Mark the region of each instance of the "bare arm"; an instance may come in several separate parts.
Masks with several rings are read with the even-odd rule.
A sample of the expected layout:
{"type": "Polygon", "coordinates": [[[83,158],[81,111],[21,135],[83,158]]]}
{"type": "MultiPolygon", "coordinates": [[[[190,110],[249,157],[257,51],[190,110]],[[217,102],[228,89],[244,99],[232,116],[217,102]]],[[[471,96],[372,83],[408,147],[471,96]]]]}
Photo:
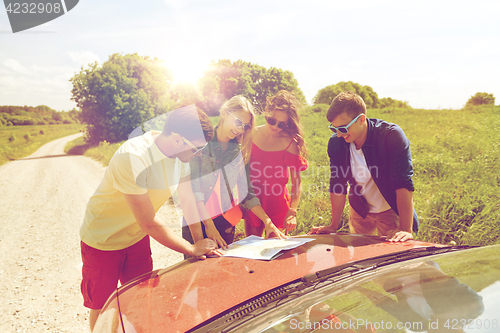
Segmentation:
{"type": "Polygon", "coordinates": [[[344,210],[346,199],[346,195],[342,194],[340,194],[330,193],[330,197],[332,212],[332,218],[330,226],[336,232],[339,226],[342,215],[344,210]]]}
{"type": "Polygon", "coordinates": [[[395,230],[387,235],[387,239],[391,241],[405,241],[413,238],[412,234],[413,212],[413,192],[412,192],[405,188],[401,188],[396,190],[397,200],[397,204],[399,215],[399,230],[395,230]]]}
{"type": "Polygon", "coordinates": [[[274,224],[267,214],[265,212],[261,205],[256,205],[258,206],[255,206],[250,209],[257,217],[263,221],[265,228],[266,234],[266,238],[270,236],[271,233],[274,233],[277,237],[281,239],[285,239],[286,237],[274,224]]]}
{"type": "Polygon", "coordinates": [[[313,227],[309,233],[310,234],[332,233],[337,232],[340,222],[345,205],[346,195],[342,194],[330,193],[330,198],[332,211],[331,216],[331,224],[328,226],[317,227],[313,227]]]}
{"type": "Polygon", "coordinates": [[[204,255],[215,249],[215,245],[211,240],[207,240],[207,242],[200,242],[193,245],[177,235],[169,228],[159,221],[157,217],[152,203],[147,193],[140,195],[135,195],[123,194],[126,200],[142,230],[163,245],[171,249],[184,254],[198,257],[203,259],[204,255]]]}
{"type": "Polygon", "coordinates": [[[301,177],[300,172],[295,169],[291,168],[290,170],[291,180],[291,200],[290,207],[285,217],[284,222],[284,227],[287,232],[293,231],[296,227],[296,216],[301,194],[301,177]]]}
{"type": "Polygon", "coordinates": [[[198,212],[198,208],[193,194],[191,184],[190,177],[189,175],[180,179],[179,184],[177,188],[177,192],[179,199],[181,208],[195,243],[200,240],[204,238],[201,226],[200,219],[198,212]]]}
{"type": "Polygon", "coordinates": [[[221,236],[207,210],[204,201],[198,201],[197,204],[198,211],[205,227],[205,231],[208,238],[212,239],[217,245],[223,249],[227,249],[227,244],[223,237],[221,236]]]}

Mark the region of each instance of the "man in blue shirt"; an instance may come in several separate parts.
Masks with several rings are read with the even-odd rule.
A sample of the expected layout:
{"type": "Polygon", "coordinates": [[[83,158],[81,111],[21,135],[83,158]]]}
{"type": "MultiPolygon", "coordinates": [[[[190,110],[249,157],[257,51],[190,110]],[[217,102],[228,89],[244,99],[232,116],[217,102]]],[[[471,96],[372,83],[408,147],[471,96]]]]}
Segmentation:
{"type": "Polygon", "coordinates": [[[332,217],[330,226],[314,227],[309,233],[328,233],[337,231],[346,201],[346,196],[349,195],[349,228],[352,233],[367,234],[377,234],[391,241],[405,241],[413,238],[412,232],[418,232],[418,218],[413,207],[413,197],[414,185],[412,179],[413,171],[409,141],[399,126],[377,119],[366,118],[366,105],[360,96],[351,92],[342,92],[334,98],[327,113],[327,119],[331,123],[329,127],[334,133],[329,139],[328,150],[330,161],[330,185],[329,189],[332,209],[332,217]]]}

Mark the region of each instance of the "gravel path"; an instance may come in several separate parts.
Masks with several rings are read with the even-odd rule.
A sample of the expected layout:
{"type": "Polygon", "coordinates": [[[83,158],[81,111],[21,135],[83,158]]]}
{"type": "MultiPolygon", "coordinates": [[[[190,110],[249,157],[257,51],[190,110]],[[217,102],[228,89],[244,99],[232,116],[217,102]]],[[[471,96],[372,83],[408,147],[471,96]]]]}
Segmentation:
{"type": "MultiPolygon", "coordinates": [[[[105,168],[95,161],[86,157],[65,155],[63,151],[65,144],[82,134],[76,134],[46,144],[29,157],[0,166],[0,332],[90,332],[88,325],[88,309],[84,308],[80,292],[81,270],[81,261],[78,231],[84,215],[84,211],[88,200],[98,185],[104,173],[105,168]]],[[[165,267],[182,260],[182,255],[166,248],[152,239],[152,249],[155,269],[165,267]]],[[[180,214],[172,206],[166,205],[159,211],[163,221],[168,222],[170,227],[180,234],[180,214]]]]}

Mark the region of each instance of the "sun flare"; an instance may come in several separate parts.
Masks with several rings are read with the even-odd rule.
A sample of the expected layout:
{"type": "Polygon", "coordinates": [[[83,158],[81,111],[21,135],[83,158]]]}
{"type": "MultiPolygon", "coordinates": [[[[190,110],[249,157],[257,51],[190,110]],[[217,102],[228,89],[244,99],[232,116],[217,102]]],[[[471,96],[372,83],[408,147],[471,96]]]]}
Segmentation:
{"type": "Polygon", "coordinates": [[[199,61],[199,59],[189,58],[183,59],[177,59],[166,64],[166,66],[172,73],[174,77],[173,80],[173,84],[183,83],[187,83],[191,84],[196,85],[198,80],[203,76],[203,71],[205,71],[208,67],[207,63],[199,61]]]}

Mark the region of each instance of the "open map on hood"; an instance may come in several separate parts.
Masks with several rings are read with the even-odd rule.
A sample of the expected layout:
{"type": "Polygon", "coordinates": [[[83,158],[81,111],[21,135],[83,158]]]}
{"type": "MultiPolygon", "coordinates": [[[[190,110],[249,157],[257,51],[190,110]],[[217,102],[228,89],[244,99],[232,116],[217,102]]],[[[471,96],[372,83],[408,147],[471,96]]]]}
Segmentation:
{"type": "Polygon", "coordinates": [[[224,256],[236,257],[263,260],[271,260],[280,255],[282,251],[292,249],[313,240],[312,238],[300,238],[274,239],[264,239],[260,237],[252,235],[229,245],[224,256]]]}

